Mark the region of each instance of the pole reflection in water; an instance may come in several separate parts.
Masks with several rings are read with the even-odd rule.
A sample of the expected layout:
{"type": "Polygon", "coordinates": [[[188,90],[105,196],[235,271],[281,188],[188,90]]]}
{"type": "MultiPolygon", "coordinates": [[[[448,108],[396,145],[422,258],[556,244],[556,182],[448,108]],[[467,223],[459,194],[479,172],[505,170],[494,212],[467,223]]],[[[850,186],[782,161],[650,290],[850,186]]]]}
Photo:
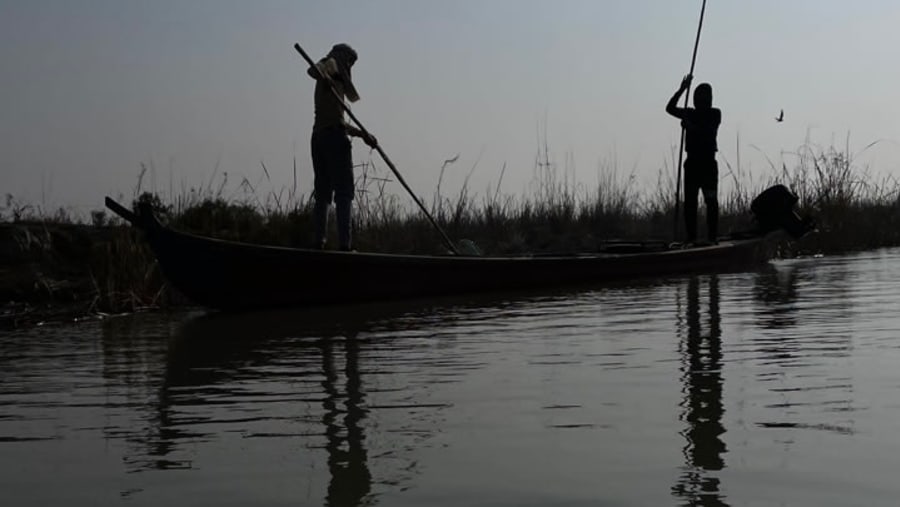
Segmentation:
{"type": "Polygon", "coordinates": [[[684,470],[673,490],[673,495],[682,499],[682,506],[726,506],[720,487],[720,479],[714,474],[725,467],[723,455],[727,450],[720,436],[726,431],[721,421],[724,413],[723,392],[720,304],[719,281],[717,275],[706,276],[708,293],[708,312],[701,312],[701,277],[693,277],[688,280],[684,320],[678,331],[681,346],[683,394],[681,420],[688,424],[681,433],[686,441],[683,451],[685,462],[684,470]]]}

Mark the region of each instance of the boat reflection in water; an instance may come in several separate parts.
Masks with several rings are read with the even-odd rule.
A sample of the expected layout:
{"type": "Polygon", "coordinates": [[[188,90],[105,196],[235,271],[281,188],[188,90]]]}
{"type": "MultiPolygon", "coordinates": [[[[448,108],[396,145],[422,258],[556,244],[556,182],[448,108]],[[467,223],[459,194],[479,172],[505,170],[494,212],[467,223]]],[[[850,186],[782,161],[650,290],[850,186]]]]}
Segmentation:
{"type": "Polygon", "coordinates": [[[391,385],[395,370],[403,365],[395,356],[412,357],[425,363],[439,359],[432,354],[433,340],[406,339],[427,323],[430,329],[460,317],[459,307],[442,320],[441,310],[413,309],[407,304],[231,315],[212,314],[190,319],[175,332],[164,352],[165,370],[143,416],[145,429],[127,437],[131,449],[125,461],[131,471],[198,468],[191,460],[197,445],[214,444],[237,434],[242,438],[269,438],[279,446],[301,447],[297,457],[315,463],[327,462],[328,477],[312,471],[325,490],[324,505],[360,505],[374,502],[380,492],[404,488],[418,472],[414,456],[407,452],[425,445],[440,425],[434,421],[448,404],[422,402],[426,389],[391,385]],[[377,455],[372,455],[366,433],[378,424],[377,455]],[[316,450],[324,450],[325,457],[315,457],[316,450]],[[367,422],[374,412],[378,421],[367,422]]]}
{"type": "Polygon", "coordinates": [[[717,475],[725,466],[723,455],[728,451],[720,435],[726,432],[722,422],[724,411],[723,398],[722,353],[719,280],[717,274],[706,277],[693,277],[688,280],[684,319],[678,327],[678,338],[681,349],[683,394],[681,420],[688,425],[681,433],[686,441],[683,451],[685,463],[683,471],[677,483],[672,489],[672,493],[683,500],[682,505],[691,506],[726,506],[717,475]],[[708,307],[703,311],[701,303],[701,289],[705,282],[708,307]]]}

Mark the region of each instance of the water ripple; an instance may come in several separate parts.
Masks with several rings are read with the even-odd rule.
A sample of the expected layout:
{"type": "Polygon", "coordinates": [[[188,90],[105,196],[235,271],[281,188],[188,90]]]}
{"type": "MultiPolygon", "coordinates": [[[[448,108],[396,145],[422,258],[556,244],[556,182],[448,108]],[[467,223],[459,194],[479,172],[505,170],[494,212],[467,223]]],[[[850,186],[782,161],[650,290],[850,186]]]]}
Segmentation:
{"type": "Polygon", "coordinates": [[[900,252],[892,250],[853,256],[776,262],[755,272],[681,277],[579,291],[240,315],[146,315],[0,334],[0,475],[5,493],[17,505],[57,504],[98,491],[118,491],[113,501],[153,506],[198,487],[198,504],[296,503],[334,505],[472,504],[467,492],[516,504],[546,498],[549,505],[608,498],[612,504],[659,505],[675,502],[686,505],[743,505],[768,503],[762,492],[774,490],[786,505],[817,505],[787,483],[802,484],[813,474],[843,479],[816,485],[842,504],[867,503],[844,492],[894,488],[893,479],[872,463],[891,463],[890,440],[900,431],[898,318],[895,310],[900,299],[900,252]],[[46,478],[54,488],[28,486],[31,476],[46,478]],[[865,470],[868,478],[847,477],[846,469],[865,470]],[[774,469],[777,479],[759,472],[774,469]]]}

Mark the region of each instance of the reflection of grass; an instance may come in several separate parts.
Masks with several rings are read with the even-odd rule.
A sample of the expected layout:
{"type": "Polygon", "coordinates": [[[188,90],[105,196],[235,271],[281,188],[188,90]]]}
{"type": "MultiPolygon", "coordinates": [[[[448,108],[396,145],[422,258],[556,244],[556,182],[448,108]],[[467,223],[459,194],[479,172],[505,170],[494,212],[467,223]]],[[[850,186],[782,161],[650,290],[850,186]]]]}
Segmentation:
{"type": "MultiPolygon", "coordinates": [[[[568,172],[552,162],[545,146],[540,149],[531,186],[523,197],[499,193],[506,167],[500,171],[495,189],[478,196],[465,183],[454,196],[442,195],[440,181],[430,203],[430,213],[453,240],[470,239],[486,254],[559,251],[593,251],[607,239],[672,239],[674,212],[671,170],[661,171],[655,189],[641,190],[632,175],[622,173],[614,164],[600,169],[597,186],[589,188],[576,184],[568,172]]],[[[17,260],[1,259],[14,268],[17,262],[34,267],[36,281],[19,285],[33,287],[31,296],[7,291],[8,299],[51,300],[60,296],[51,290],[62,279],[81,278],[83,290],[65,297],[84,300],[93,309],[108,311],[129,310],[144,306],[165,306],[177,301],[156,269],[152,256],[139,234],[99,210],[91,214],[92,227],[72,225],[77,221],[63,211],[51,214],[8,198],[0,210],[2,220],[31,232],[29,246],[23,250],[6,237],[17,260]],[[73,244],[81,245],[78,256],[66,251],[73,244]]],[[[800,196],[800,213],[816,216],[820,231],[786,247],[783,252],[829,253],[900,244],[900,184],[892,178],[875,181],[866,170],[856,167],[849,149],[818,148],[808,144],[797,152],[793,168],[771,166],[770,176],[754,183],[752,176],[723,160],[720,172],[728,187],[720,191],[721,231],[725,233],[750,228],[749,203],[763,189],[776,182],[787,184],[800,196]]],[[[136,200],[150,204],[164,222],[183,230],[232,240],[299,247],[312,244],[312,200],[292,188],[264,193],[244,179],[233,193],[226,196],[227,175],[222,174],[200,189],[189,189],[167,203],[154,193],[135,191],[136,200]]],[[[445,249],[427,219],[402,196],[391,194],[397,185],[370,162],[357,167],[357,197],[354,204],[355,247],[361,251],[408,253],[443,253],[445,249]]],[[[445,162],[442,173],[454,160],[445,162]]],[[[337,244],[333,235],[328,244],[337,244]]]]}

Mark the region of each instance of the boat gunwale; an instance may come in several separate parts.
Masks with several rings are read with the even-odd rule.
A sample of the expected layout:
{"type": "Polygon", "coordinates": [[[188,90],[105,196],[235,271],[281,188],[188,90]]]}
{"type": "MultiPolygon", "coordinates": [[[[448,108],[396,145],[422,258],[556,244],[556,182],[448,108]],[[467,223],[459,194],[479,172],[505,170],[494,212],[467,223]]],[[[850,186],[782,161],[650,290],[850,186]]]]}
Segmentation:
{"type": "Polygon", "coordinates": [[[538,261],[549,261],[636,258],[647,256],[673,256],[705,252],[708,253],[745,246],[762,241],[763,237],[723,240],[715,244],[703,245],[681,248],[672,248],[639,252],[614,253],[604,252],[575,252],[563,254],[552,253],[546,254],[488,255],[483,256],[473,255],[464,255],[404,254],[357,251],[324,250],[252,243],[218,238],[181,231],[162,225],[153,235],[161,233],[171,237],[222,246],[228,248],[239,248],[247,250],[263,251],[303,255],[313,257],[328,257],[332,256],[363,259],[381,259],[395,261],[464,262],[479,261],[483,262],[538,261]]]}

